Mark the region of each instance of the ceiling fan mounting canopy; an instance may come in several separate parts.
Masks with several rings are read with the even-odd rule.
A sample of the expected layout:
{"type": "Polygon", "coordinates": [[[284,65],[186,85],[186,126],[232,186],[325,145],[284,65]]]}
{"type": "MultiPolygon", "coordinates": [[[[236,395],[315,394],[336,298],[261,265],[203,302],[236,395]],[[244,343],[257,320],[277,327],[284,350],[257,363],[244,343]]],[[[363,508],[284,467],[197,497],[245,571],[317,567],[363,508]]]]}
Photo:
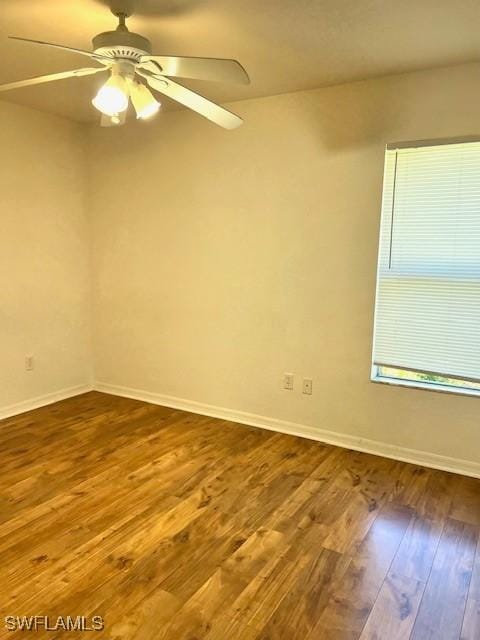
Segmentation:
{"type": "Polygon", "coordinates": [[[135,11],[135,0],[111,0],[107,3],[111,11],[116,17],[123,16],[126,18],[130,17],[135,11]]]}

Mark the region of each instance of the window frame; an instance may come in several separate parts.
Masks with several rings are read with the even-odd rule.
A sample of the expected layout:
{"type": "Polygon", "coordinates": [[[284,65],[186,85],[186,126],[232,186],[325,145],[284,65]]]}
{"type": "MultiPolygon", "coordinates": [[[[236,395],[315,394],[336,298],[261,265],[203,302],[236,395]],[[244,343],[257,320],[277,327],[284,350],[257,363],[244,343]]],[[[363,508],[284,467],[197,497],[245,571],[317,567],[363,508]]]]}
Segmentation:
{"type": "MultiPolygon", "coordinates": [[[[471,388],[426,381],[382,375],[380,372],[382,365],[374,364],[374,331],[372,335],[372,349],[370,381],[374,383],[406,388],[467,396],[472,397],[480,397],[480,389],[471,389],[471,388]]],[[[389,143],[385,145],[384,162],[384,173],[386,168],[385,160],[387,151],[414,148],[418,148],[426,146],[437,146],[475,142],[480,142],[480,134],[466,136],[408,141],[389,143]]],[[[379,273],[381,254],[382,206],[380,208],[377,263],[376,280],[375,308],[377,299],[379,282],[379,273]]],[[[399,372],[408,370],[398,368],[399,372]]],[[[383,192],[384,179],[382,182],[382,194],[383,192]]],[[[458,379],[467,381],[467,379],[458,378],[458,379]]],[[[374,319],[374,330],[375,332],[375,317],[374,319]]]]}

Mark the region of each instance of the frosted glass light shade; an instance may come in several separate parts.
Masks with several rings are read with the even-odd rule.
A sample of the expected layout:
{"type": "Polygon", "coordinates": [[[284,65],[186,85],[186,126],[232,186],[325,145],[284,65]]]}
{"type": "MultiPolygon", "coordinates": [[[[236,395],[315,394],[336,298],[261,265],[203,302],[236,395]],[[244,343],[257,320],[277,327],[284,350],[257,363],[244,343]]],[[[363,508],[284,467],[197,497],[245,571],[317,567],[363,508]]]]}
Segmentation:
{"type": "Polygon", "coordinates": [[[101,88],[92,102],[95,108],[104,114],[111,117],[123,112],[128,108],[129,98],[128,86],[126,80],[121,75],[112,75],[106,83],[101,88]]]}
{"type": "Polygon", "coordinates": [[[155,115],[159,110],[161,105],[154,97],[150,90],[145,85],[134,82],[132,85],[131,90],[131,97],[138,119],[147,119],[155,115]]]}

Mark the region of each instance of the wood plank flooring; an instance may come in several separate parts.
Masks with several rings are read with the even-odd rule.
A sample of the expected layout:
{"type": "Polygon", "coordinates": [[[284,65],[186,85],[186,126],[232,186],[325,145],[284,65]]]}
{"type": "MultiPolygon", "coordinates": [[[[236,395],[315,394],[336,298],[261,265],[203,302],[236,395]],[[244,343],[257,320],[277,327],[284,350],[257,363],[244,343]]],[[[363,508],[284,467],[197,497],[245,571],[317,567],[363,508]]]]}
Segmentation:
{"type": "Polygon", "coordinates": [[[121,640],[476,640],[480,639],[480,481],[201,416],[93,392],[0,422],[0,638],[98,637],[121,640]],[[49,616],[50,626],[61,616],[104,617],[105,630],[88,633],[37,630],[35,634],[4,629],[4,616],[49,616]]]}

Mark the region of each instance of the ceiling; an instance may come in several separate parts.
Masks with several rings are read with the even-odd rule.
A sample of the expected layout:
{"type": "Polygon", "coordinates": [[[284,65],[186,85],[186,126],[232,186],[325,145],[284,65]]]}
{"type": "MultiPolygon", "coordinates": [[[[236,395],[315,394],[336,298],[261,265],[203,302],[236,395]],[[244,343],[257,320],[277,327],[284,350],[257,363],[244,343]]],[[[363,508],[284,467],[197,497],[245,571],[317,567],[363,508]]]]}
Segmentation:
{"type": "MultiPolygon", "coordinates": [[[[387,74],[472,61],[480,59],[480,4],[478,0],[117,0],[0,0],[0,82],[8,82],[33,76],[88,66],[88,59],[63,51],[7,40],[7,35],[38,39],[85,49],[91,49],[91,38],[99,32],[115,28],[116,22],[108,7],[110,2],[134,4],[136,12],[128,21],[129,28],[146,36],[152,41],[155,53],[230,58],[238,58],[250,73],[252,83],[248,88],[190,81],[183,83],[220,103],[317,87],[387,74]]],[[[1,98],[80,121],[91,121],[98,115],[89,102],[103,76],[94,76],[18,90],[4,94],[1,98]]]]}

